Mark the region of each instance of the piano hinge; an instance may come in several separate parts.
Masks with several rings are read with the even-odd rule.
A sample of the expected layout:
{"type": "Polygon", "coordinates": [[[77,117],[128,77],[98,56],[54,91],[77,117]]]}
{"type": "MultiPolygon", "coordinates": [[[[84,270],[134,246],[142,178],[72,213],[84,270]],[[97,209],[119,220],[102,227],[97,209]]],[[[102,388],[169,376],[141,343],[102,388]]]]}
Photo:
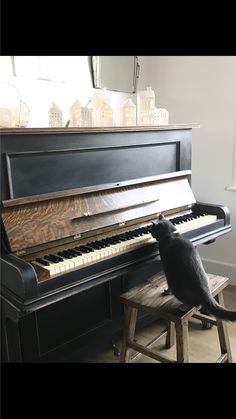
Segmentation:
{"type": "Polygon", "coordinates": [[[78,234],[74,236],[73,239],[75,240],[81,238],[81,234],[78,234]]]}
{"type": "Polygon", "coordinates": [[[26,251],[24,250],[18,250],[20,251],[16,251],[16,255],[19,256],[26,254],[26,251]]]}

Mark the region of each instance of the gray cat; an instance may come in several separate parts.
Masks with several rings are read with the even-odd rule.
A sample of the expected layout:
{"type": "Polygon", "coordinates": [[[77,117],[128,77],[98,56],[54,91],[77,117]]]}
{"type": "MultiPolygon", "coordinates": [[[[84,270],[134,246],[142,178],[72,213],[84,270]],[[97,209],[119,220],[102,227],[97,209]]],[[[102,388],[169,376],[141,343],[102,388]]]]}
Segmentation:
{"type": "Polygon", "coordinates": [[[151,232],[152,236],[158,240],[161,259],[168,284],[168,290],[179,300],[185,305],[192,306],[200,306],[208,312],[217,318],[228,321],[236,321],[236,311],[230,311],[219,305],[211,295],[208,283],[208,278],[203,266],[198,252],[191,242],[176,232],[175,226],[160,213],[159,222],[152,223],[151,232]]]}

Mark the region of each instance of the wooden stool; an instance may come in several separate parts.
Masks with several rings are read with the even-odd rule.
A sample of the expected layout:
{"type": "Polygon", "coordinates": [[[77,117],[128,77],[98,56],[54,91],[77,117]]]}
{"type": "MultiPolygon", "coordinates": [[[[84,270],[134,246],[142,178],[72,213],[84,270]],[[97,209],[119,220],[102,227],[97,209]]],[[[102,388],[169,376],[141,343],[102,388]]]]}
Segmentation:
{"type": "MultiPolygon", "coordinates": [[[[221,356],[217,359],[216,363],[228,362],[232,362],[231,352],[226,322],[204,315],[199,312],[200,307],[193,307],[187,311],[183,311],[178,308],[182,305],[171,295],[163,295],[163,291],[167,286],[166,279],[164,273],[160,272],[144,284],[133,288],[119,297],[125,306],[125,318],[124,331],[120,362],[130,362],[137,357],[137,353],[131,360],[131,349],[154,359],[160,362],[173,362],[184,363],[189,362],[188,343],[188,320],[193,317],[217,326],[219,340],[221,351],[221,356]],[[144,346],[134,341],[137,315],[139,308],[156,315],[167,322],[167,328],[156,338],[144,346]],[[149,348],[162,337],[166,335],[166,349],[174,345],[176,331],[176,345],[177,361],[169,358],[156,352],[151,351],[149,348]]],[[[229,284],[229,279],[218,275],[208,274],[209,282],[211,293],[216,299],[220,305],[224,305],[223,295],[222,290],[229,284]]]]}

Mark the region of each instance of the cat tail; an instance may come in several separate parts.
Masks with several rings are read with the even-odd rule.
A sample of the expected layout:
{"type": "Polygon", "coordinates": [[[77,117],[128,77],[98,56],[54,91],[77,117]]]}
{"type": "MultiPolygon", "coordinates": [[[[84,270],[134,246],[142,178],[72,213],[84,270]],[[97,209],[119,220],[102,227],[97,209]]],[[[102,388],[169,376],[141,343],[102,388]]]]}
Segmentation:
{"type": "Polygon", "coordinates": [[[236,311],[232,311],[225,308],[219,304],[218,304],[216,300],[211,296],[208,300],[201,304],[203,308],[207,309],[208,310],[210,314],[214,315],[216,318],[227,321],[236,322],[236,311]]]}

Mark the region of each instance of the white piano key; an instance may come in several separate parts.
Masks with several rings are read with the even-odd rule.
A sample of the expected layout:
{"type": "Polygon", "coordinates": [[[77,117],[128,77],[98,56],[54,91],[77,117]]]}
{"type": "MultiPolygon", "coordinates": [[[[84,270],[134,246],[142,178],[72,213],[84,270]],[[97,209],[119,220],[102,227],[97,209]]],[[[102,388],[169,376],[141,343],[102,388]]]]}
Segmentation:
{"type": "Polygon", "coordinates": [[[48,272],[50,276],[51,276],[56,274],[61,272],[60,271],[59,267],[56,266],[56,264],[51,264],[48,266],[42,264],[36,261],[32,261],[33,265],[35,265],[39,266],[45,270],[48,271],[48,272]]]}

